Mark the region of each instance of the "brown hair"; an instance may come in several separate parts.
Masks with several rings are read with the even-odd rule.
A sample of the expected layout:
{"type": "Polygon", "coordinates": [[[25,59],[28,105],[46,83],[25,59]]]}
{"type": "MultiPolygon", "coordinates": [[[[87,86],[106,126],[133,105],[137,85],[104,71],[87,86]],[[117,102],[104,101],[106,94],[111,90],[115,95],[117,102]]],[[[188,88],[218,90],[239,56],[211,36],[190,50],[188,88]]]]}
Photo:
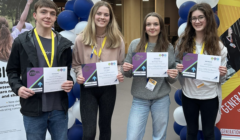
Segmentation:
{"type": "Polygon", "coordinates": [[[37,13],[37,9],[39,8],[46,7],[54,9],[56,12],[56,16],[58,13],[58,7],[53,1],[49,0],[39,0],[35,3],[34,8],[34,12],[37,13]]]}
{"type": "Polygon", "coordinates": [[[221,51],[219,44],[219,39],[217,31],[217,25],[215,19],[214,14],[209,4],[205,3],[201,3],[199,4],[195,4],[190,10],[188,15],[187,24],[184,34],[179,38],[180,44],[179,43],[178,48],[179,54],[176,56],[180,59],[184,58],[183,57],[183,53],[185,52],[189,53],[193,53],[193,48],[196,44],[194,40],[195,36],[196,38],[196,34],[195,30],[192,25],[191,20],[192,13],[197,10],[200,10],[204,14],[206,21],[206,26],[204,30],[204,38],[203,40],[205,43],[204,51],[206,51],[208,55],[220,55],[220,51],[221,51]]]}
{"type": "Polygon", "coordinates": [[[121,45],[121,41],[123,37],[121,32],[119,30],[118,25],[116,21],[115,16],[112,9],[111,5],[107,2],[103,1],[98,1],[100,2],[95,3],[90,12],[87,25],[83,31],[82,36],[83,43],[86,45],[97,45],[96,38],[96,33],[95,17],[96,14],[98,9],[102,6],[104,6],[108,8],[109,9],[110,19],[108,24],[106,28],[106,34],[108,46],[106,47],[111,48],[116,48],[120,46],[121,45]]]}
{"type": "Polygon", "coordinates": [[[159,33],[156,45],[154,49],[154,52],[163,52],[167,51],[169,43],[168,38],[167,40],[167,36],[164,25],[164,22],[160,15],[154,12],[147,14],[144,19],[142,31],[140,41],[138,45],[137,46],[135,51],[138,52],[144,52],[145,50],[145,46],[148,41],[148,34],[144,31],[146,31],[146,22],[147,18],[151,16],[156,17],[158,18],[160,26],[160,33],[159,33]]]}
{"type": "Polygon", "coordinates": [[[3,61],[8,61],[10,54],[12,46],[12,42],[13,40],[10,33],[9,28],[8,30],[9,26],[7,21],[4,17],[0,17],[0,60],[3,61]]]}

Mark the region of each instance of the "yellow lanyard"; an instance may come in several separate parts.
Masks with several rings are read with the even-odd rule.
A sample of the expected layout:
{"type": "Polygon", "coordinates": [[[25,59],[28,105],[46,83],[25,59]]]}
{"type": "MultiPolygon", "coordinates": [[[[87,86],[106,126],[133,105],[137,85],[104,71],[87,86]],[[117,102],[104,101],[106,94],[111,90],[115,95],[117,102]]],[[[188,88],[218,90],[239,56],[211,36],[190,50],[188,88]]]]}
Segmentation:
{"type": "Polygon", "coordinates": [[[149,43],[146,43],[145,48],[145,52],[146,52],[148,44],[149,43]]]}
{"type": "MultiPolygon", "coordinates": [[[[203,42],[202,47],[200,54],[203,54],[205,45],[205,42],[204,44],[203,42]]],[[[193,49],[193,53],[196,54],[196,46],[194,46],[193,49]]]]}
{"type": "Polygon", "coordinates": [[[51,67],[52,67],[53,63],[54,55],[54,48],[55,46],[54,45],[55,41],[54,43],[54,38],[53,31],[51,31],[52,43],[52,47],[51,60],[51,64],[49,64],[49,61],[45,51],[43,47],[40,39],[39,38],[38,34],[36,30],[36,29],[35,27],[34,32],[36,37],[41,50],[45,59],[48,66],[51,67]]]}
{"type": "Polygon", "coordinates": [[[98,56],[99,60],[102,52],[103,47],[104,48],[106,41],[107,37],[105,37],[102,43],[102,45],[100,49],[98,55],[95,49],[94,48],[96,47],[91,46],[91,48],[92,48],[95,55],[98,56]]]}

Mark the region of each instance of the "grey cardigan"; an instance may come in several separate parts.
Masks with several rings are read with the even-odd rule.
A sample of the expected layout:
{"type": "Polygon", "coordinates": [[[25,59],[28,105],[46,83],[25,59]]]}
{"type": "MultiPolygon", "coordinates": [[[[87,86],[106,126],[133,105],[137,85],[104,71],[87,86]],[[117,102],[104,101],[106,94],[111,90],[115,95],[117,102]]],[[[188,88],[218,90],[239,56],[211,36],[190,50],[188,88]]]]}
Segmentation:
{"type": "MultiPolygon", "coordinates": [[[[147,83],[147,78],[145,77],[133,77],[132,85],[131,89],[131,93],[133,96],[141,99],[152,100],[161,98],[169,94],[171,90],[170,84],[168,83],[174,83],[177,79],[177,77],[174,79],[170,77],[163,77],[153,78],[153,79],[158,82],[153,91],[151,91],[145,88],[145,87],[147,83]]],[[[125,59],[125,62],[132,64],[132,53],[135,52],[136,47],[140,41],[140,39],[136,39],[132,41],[129,47],[127,55],[125,59]]],[[[176,67],[175,61],[174,50],[173,46],[170,44],[169,43],[168,50],[168,63],[169,69],[175,69],[176,67]]],[[[132,70],[125,72],[122,70],[123,75],[130,78],[133,76],[132,71],[132,70]]],[[[153,50],[156,44],[150,43],[148,43],[147,52],[151,52],[151,50],[153,50]]]]}

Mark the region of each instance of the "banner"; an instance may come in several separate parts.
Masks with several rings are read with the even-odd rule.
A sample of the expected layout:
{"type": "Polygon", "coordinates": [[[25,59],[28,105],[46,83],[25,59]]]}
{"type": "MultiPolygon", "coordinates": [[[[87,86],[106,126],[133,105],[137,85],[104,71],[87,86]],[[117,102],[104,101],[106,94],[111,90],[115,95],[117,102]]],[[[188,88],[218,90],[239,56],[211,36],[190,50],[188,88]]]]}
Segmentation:
{"type": "Polygon", "coordinates": [[[219,0],[218,7],[218,14],[221,24],[218,30],[222,42],[228,51],[227,60],[227,67],[228,71],[227,76],[227,80],[222,86],[222,100],[221,113],[222,111],[221,119],[217,126],[220,130],[223,137],[223,139],[240,139],[240,123],[239,119],[240,115],[240,70],[239,72],[240,66],[240,0],[219,0]]]}

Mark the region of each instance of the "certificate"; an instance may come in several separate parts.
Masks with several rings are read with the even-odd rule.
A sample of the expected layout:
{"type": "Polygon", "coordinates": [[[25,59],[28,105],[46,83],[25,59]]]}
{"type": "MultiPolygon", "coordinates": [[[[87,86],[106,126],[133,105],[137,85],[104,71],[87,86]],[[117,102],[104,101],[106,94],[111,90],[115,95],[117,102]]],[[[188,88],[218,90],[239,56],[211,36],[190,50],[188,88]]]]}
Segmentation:
{"type": "Polygon", "coordinates": [[[186,53],[184,53],[183,60],[183,65],[184,67],[182,71],[182,75],[187,78],[194,78],[195,80],[196,76],[197,70],[198,54],[186,53]]]}
{"type": "Polygon", "coordinates": [[[43,68],[44,78],[44,93],[52,92],[57,91],[62,91],[63,89],[61,87],[62,84],[67,81],[67,67],[54,67],[50,68],[43,68]]]}
{"type": "Polygon", "coordinates": [[[146,67],[147,58],[146,53],[142,52],[138,52],[140,53],[132,53],[132,59],[133,71],[132,69],[133,73],[133,76],[144,76],[144,77],[146,76],[147,66],[146,67]]]}
{"type": "Polygon", "coordinates": [[[102,86],[113,85],[119,84],[119,82],[117,78],[118,73],[117,62],[118,61],[108,61],[106,62],[102,62],[96,63],[97,70],[98,86],[102,86]]]}
{"type": "Polygon", "coordinates": [[[89,87],[98,86],[98,81],[97,74],[96,63],[91,63],[87,64],[83,64],[82,66],[82,70],[83,76],[85,78],[85,82],[82,84],[86,87],[89,87]]]}
{"type": "Polygon", "coordinates": [[[42,93],[43,89],[43,68],[27,68],[27,88],[28,88],[35,92],[36,93],[42,93]]]}
{"type": "Polygon", "coordinates": [[[147,55],[147,77],[168,77],[167,71],[168,69],[168,52],[148,52],[147,55]]]}
{"type": "Polygon", "coordinates": [[[198,55],[197,72],[196,79],[201,80],[209,81],[214,82],[219,82],[220,72],[219,73],[219,68],[221,64],[221,58],[220,56],[206,55],[198,55]]]}

